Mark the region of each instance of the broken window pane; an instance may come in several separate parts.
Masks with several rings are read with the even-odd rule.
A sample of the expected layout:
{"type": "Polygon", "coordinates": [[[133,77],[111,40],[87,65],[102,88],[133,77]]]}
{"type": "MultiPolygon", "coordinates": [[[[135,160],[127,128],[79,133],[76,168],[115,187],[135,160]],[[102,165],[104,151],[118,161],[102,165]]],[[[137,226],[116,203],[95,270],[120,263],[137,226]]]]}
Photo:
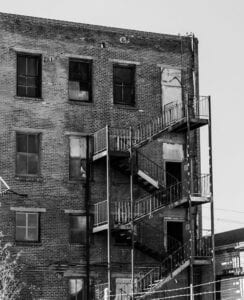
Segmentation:
{"type": "Polygon", "coordinates": [[[70,60],[69,69],[69,99],[74,100],[87,101],[91,101],[91,62],[89,61],[84,61],[70,60]]]}

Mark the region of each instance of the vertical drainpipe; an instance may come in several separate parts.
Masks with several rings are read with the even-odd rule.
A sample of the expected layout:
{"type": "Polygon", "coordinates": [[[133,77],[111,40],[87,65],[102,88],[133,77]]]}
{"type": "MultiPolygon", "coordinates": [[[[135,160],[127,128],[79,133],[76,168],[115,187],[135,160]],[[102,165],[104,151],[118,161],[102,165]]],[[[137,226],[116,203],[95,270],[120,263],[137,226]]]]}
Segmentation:
{"type": "Polygon", "coordinates": [[[187,93],[186,96],[186,100],[185,109],[187,121],[186,145],[187,165],[187,190],[188,206],[189,204],[188,211],[190,230],[190,300],[194,300],[194,290],[193,292],[194,276],[193,264],[194,256],[194,231],[192,219],[192,215],[191,194],[191,168],[190,147],[191,140],[190,133],[190,126],[189,105],[189,98],[187,93]]]}
{"type": "Polygon", "coordinates": [[[131,209],[131,278],[132,292],[131,299],[134,300],[134,287],[135,289],[134,281],[135,283],[134,274],[134,209],[133,190],[133,171],[134,173],[133,166],[133,151],[132,147],[133,147],[132,137],[133,131],[132,133],[132,129],[130,126],[130,191],[131,209]]]}
{"type": "Polygon", "coordinates": [[[89,136],[86,136],[86,143],[87,147],[86,154],[86,173],[85,194],[85,200],[86,220],[86,299],[88,300],[91,298],[90,295],[90,166],[91,168],[90,162],[91,164],[90,157],[90,141],[89,136]]]}
{"type": "Polygon", "coordinates": [[[109,127],[107,124],[106,129],[106,147],[107,151],[106,162],[106,180],[107,184],[106,188],[107,196],[107,221],[108,225],[107,232],[107,260],[108,288],[108,299],[110,300],[111,290],[111,217],[110,188],[110,149],[109,144],[110,146],[109,135],[109,127]]]}
{"type": "Polygon", "coordinates": [[[212,131],[211,112],[211,98],[209,95],[208,99],[209,109],[209,122],[208,126],[209,132],[208,131],[209,145],[209,165],[210,181],[211,204],[210,202],[211,209],[211,229],[212,249],[212,258],[213,278],[213,295],[214,295],[213,299],[215,300],[216,298],[216,284],[215,282],[216,278],[215,259],[215,247],[214,228],[214,212],[213,193],[213,175],[212,156],[212,131]]]}

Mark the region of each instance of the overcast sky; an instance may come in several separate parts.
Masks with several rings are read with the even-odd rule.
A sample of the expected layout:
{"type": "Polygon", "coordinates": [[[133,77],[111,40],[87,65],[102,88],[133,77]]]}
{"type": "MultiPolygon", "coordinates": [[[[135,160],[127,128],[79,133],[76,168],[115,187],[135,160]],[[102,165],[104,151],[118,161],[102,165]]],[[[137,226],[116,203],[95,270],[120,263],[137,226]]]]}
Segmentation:
{"type": "Polygon", "coordinates": [[[31,0],[0,0],[0,11],[6,12],[87,23],[172,34],[184,34],[192,32],[199,38],[200,91],[201,95],[212,95],[213,143],[215,222],[216,232],[224,231],[235,228],[244,227],[244,178],[243,174],[244,168],[244,144],[243,140],[244,100],[242,89],[244,85],[243,79],[244,59],[244,19],[243,15],[244,7],[244,0],[152,0],[148,1],[144,0],[45,0],[39,1],[31,0]]]}

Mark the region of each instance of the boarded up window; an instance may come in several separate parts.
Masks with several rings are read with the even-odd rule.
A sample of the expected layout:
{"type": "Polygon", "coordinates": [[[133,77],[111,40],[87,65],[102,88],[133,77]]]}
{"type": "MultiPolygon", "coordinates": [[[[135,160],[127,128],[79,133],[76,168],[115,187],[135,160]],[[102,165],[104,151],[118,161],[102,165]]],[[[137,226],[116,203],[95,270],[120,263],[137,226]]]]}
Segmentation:
{"type": "Polygon", "coordinates": [[[164,68],[162,71],[162,102],[163,106],[168,104],[171,103],[181,103],[182,101],[182,91],[181,74],[181,70],[174,69],[170,68],[164,68]]]}
{"type": "Polygon", "coordinates": [[[184,157],[183,145],[179,144],[177,144],[163,143],[163,157],[165,160],[174,161],[183,161],[184,157]]]}
{"type": "Polygon", "coordinates": [[[69,99],[72,100],[76,100],[88,102],[92,100],[92,83],[91,68],[92,66],[91,61],[70,60],[69,65],[69,99]]]}
{"type": "Polygon", "coordinates": [[[76,215],[71,215],[69,216],[70,222],[70,243],[73,244],[85,244],[86,242],[86,216],[76,215]]]}
{"type": "Polygon", "coordinates": [[[70,179],[72,180],[85,179],[86,177],[86,154],[87,150],[86,137],[70,137],[70,154],[69,171],[70,179]]]}
{"type": "Polygon", "coordinates": [[[17,55],[17,95],[19,96],[30,97],[41,97],[41,56],[34,55],[18,54],[17,55]]]}
{"type": "Polygon", "coordinates": [[[16,138],[16,146],[17,150],[16,155],[16,174],[25,176],[26,175],[38,175],[39,171],[39,134],[33,134],[17,133],[16,138]]]}

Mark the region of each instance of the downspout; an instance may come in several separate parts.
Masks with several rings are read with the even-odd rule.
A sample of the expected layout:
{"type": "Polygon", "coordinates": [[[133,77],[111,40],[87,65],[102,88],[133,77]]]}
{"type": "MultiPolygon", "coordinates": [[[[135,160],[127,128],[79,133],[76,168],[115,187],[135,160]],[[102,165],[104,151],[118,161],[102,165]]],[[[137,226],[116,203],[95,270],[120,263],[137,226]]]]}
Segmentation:
{"type": "Polygon", "coordinates": [[[85,200],[86,220],[86,298],[87,300],[91,299],[90,294],[90,166],[91,168],[90,162],[91,164],[90,157],[90,141],[89,136],[86,136],[86,143],[87,147],[86,152],[86,173],[85,194],[85,200]]]}

